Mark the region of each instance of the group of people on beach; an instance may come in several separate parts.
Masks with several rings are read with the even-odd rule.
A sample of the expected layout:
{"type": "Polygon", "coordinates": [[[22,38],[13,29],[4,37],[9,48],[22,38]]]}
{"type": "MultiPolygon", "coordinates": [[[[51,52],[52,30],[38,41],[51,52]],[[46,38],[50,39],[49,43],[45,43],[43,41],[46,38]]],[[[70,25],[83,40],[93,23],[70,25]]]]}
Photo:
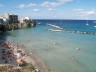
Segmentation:
{"type": "Polygon", "coordinates": [[[11,62],[14,58],[15,57],[12,57],[11,53],[8,49],[8,51],[4,49],[1,49],[1,56],[2,54],[1,59],[5,61],[5,63],[8,63],[8,58],[9,58],[11,62]]]}
{"type": "Polygon", "coordinates": [[[25,58],[25,54],[22,49],[21,50],[18,46],[18,44],[15,44],[8,41],[6,41],[6,42],[2,44],[1,55],[2,53],[1,59],[5,61],[5,63],[8,63],[9,59],[11,61],[16,60],[18,65],[21,66],[26,65],[28,63],[23,59],[25,58]]]}

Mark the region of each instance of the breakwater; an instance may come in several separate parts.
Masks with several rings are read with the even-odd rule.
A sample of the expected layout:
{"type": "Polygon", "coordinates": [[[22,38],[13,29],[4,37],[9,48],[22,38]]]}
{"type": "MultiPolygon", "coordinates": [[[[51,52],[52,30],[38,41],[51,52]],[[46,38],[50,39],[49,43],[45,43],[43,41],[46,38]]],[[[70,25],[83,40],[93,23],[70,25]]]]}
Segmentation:
{"type": "Polygon", "coordinates": [[[76,31],[67,30],[63,28],[62,28],[59,26],[52,24],[47,24],[47,25],[58,29],[59,30],[50,29],[47,31],[58,32],[67,32],[72,33],[83,34],[87,34],[96,35],[96,32],[88,32],[84,31],[86,32],[76,31]]]}

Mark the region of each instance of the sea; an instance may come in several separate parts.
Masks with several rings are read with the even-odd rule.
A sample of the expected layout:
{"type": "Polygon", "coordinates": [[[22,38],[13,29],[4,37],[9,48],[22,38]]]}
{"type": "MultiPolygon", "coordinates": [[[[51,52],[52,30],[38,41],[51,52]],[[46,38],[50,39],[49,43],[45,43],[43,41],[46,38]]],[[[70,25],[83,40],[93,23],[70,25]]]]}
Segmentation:
{"type": "Polygon", "coordinates": [[[64,19],[57,20],[53,19],[55,20],[45,19],[46,20],[41,19],[40,21],[40,19],[35,21],[37,21],[37,26],[35,27],[29,28],[25,28],[12,31],[9,31],[7,35],[4,35],[6,41],[9,41],[24,45],[28,48],[30,52],[28,53],[32,52],[38,56],[53,72],[96,72],[96,21],[94,20],[62,20],[64,19]],[[53,24],[52,25],[58,26],[63,30],[59,31],[50,31],[53,30],[61,30],[55,27],[47,25],[49,24],[53,24]]]}

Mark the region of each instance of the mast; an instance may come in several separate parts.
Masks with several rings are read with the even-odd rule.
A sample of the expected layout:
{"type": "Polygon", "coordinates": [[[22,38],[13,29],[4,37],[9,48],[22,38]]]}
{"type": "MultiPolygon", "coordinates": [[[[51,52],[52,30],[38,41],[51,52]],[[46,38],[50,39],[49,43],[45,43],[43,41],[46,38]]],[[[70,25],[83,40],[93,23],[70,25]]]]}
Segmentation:
{"type": "Polygon", "coordinates": [[[86,22],[87,27],[89,24],[88,23],[88,19],[86,22]]]}

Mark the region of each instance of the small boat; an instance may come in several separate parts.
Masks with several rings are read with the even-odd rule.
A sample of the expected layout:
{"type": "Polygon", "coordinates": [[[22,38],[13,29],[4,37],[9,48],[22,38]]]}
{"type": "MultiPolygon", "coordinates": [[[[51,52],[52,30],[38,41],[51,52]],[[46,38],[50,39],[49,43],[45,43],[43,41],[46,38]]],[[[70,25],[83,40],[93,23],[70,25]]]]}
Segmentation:
{"type": "Polygon", "coordinates": [[[88,19],[86,24],[88,27],[89,24],[88,23],[88,19]]]}
{"type": "Polygon", "coordinates": [[[95,25],[94,27],[96,27],[95,25]]]}
{"type": "Polygon", "coordinates": [[[80,50],[80,48],[76,48],[76,50],[80,50]]]}
{"type": "Polygon", "coordinates": [[[87,23],[86,25],[88,26],[90,24],[87,23]]]}

